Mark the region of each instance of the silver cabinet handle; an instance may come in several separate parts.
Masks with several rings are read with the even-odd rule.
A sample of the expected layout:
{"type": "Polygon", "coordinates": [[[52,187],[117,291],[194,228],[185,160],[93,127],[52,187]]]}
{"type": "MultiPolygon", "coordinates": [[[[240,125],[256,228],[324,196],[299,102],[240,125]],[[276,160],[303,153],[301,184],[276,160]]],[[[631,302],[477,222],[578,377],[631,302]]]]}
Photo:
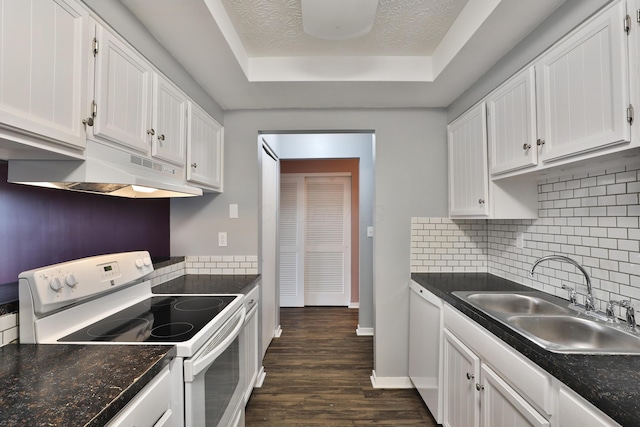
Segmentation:
{"type": "Polygon", "coordinates": [[[468,373],[466,373],[466,378],[469,380],[474,379],[474,374],[468,373]]]}
{"type": "Polygon", "coordinates": [[[483,390],[484,390],[484,385],[482,385],[478,383],[476,383],[476,390],[480,391],[483,390]]]}
{"type": "Polygon", "coordinates": [[[197,168],[197,163],[192,163],[191,166],[193,168],[197,168]]]}
{"type": "Polygon", "coordinates": [[[523,150],[526,150],[524,151],[531,149],[531,144],[525,143],[523,145],[523,150]]]}
{"type": "Polygon", "coordinates": [[[542,139],[537,139],[537,145],[540,146],[544,145],[546,141],[542,139]]]}
{"type": "Polygon", "coordinates": [[[94,121],[93,117],[89,117],[87,118],[82,120],[82,124],[86,126],[92,127],[94,123],[94,121]]]}
{"type": "Polygon", "coordinates": [[[483,199],[479,199],[478,202],[480,204],[484,204],[485,202],[485,200],[483,199]]]}
{"type": "Polygon", "coordinates": [[[155,131],[152,127],[152,129],[147,130],[147,134],[152,135],[152,136],[155,135],[155,131]]]}
{"type": "Polygon", "coordinates": [[[158,136],[158,140],[163,141],[165,140],[165,138],[164,134],[162,134],[158,136]]]}

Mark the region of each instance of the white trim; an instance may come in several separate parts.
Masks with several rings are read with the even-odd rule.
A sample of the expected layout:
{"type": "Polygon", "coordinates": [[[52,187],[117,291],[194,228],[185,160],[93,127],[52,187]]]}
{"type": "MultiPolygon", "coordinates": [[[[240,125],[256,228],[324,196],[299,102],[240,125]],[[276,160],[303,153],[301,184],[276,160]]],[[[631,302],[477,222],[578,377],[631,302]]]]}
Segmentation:
{"type": "Polygon", "coordinates": [[[278,338],[281,337],[282,333],[281,325],[278,325],[275,331],[274,332],[274,338],[278,338]]]}
{"type": "MultiPolygon", "coordinates": [[[[293,173],[281,172],[281,176],[282,175],[293,177],[317,177],[332,176],[332,177],[336,176],[351,177],[353,173],[344,171],[346,172],[312,172],[314,173],[308,172],[299,172],[293,173]]],[[[313,158],[309,160],[314,160],[313,158]]]]}
{"type": "Polygon", "coordinates": [[[374,369],[370,378],[373,388],[401,389],[405,389],[414,388],[414,387],[409,377],[377,377],[374,369]]]}
{"type": "Polygon", "coordinates": [[[371,328],[365,328],[361,327],[358,323],[358,326],[356,330],[356,335],[359,336],[374,336],[374,328],[370,327],[371,328]]]}
{"type": "Polygon", "coordinates": [[[350,302],[348,308],[353,309],[358,309],[359,307],[359,302],[350,302]]]}
{"type": "Polygon", "coordinates": [[[254,388],[261,388],[264,382],[265,376],[266,378],[266,373],[264,369],[264,366],[261,366],[258,373],[254,386],[254,388]]]}

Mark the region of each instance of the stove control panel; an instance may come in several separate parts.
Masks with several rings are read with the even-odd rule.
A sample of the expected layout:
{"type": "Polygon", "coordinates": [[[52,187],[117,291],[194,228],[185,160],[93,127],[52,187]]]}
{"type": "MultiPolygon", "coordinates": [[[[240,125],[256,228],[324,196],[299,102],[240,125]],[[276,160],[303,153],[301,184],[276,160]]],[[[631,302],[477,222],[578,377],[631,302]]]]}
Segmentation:
{"type": "Polygon", "coordinates": [[[34,313],[45,314],[71,304],[100,294],[107,293],[140,281],[154,270],[148,251],[136,251],[91,257],[62,263],[24,272],[19,275],[19,286],[22,292],[29,291],[32,300],[34,313]]]}

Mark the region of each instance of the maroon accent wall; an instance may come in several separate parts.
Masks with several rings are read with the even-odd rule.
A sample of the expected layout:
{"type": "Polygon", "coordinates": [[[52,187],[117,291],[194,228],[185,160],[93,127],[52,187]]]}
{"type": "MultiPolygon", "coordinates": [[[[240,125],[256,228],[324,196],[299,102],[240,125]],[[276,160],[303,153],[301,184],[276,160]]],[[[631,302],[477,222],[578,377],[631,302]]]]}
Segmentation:
{"type": "Polygon", "coordinates": [[[137,250],[148,250],[153,257],[165,257],[170,255],[170,199],[154,199],[138,200],[27,186],[7,182],[7,163],[0,160],[0,284],[17,281],[18,274],[26,270],[79,258],[110,253],[137,250]]]}

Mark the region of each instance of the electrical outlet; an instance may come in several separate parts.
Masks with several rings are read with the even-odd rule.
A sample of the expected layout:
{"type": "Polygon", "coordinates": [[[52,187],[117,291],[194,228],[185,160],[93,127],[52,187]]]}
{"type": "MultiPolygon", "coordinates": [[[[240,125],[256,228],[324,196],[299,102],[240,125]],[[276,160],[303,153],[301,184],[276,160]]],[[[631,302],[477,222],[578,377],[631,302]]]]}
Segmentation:
{"type": "Polygon", "coordinates": [[[373,237],[374,235],[374,230],[373,226],[368,226],[367,229],[367,237],[373,237]]]}
{"type": "Polygon", "coordinates": [[[218,246],[221,247],[226,247],[227,245],[227,233],[225,232],[219,232],[218,235],[218,246]]]}

